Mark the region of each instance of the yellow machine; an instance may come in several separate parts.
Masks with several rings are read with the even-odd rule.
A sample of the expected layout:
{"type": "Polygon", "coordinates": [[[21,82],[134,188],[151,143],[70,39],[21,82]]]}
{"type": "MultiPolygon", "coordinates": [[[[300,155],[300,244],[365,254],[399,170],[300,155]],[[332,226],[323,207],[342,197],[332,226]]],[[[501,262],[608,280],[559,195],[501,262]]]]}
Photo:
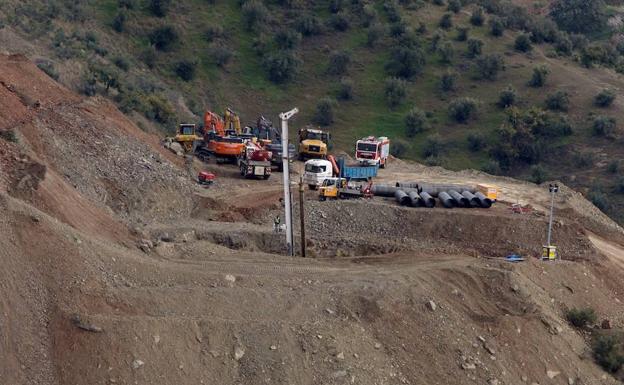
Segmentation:
{"type": "Polygon", "coordinates": [[[372,197],[371,189],[372,187],[372,181],[369,177],[369,182],[359,183],[351,183],[345,178],[330,177],[325,179],[319,188],[319,200],[324,201],[329,198],[332,199],[347,199],[368,198],[372,197]]]}
{"type": "Polygon", "coordinates": [[[299,130],[299,159],[303,160],[306,158],[327,158],[328,147],[330,139],[329,133],[319,129],[303,128],[299,130]]]}
{"type": "Polygon", "coordinates": [[[173,140],[181,145],[186,152],[191,152],[193,149],[195,143],[202,140],[202,137],[196,134],[196,128],[195,124],[180,124],[178,128],[175,136],[173,140]]]}
{"type": "Polygon", "coordinates": [[[224,115],[224,122],[225,130],[235,134],[236,135],[241,135],[242,131],[241,128],[240,117],[233,111],[229,108],[227,108],[224,115]]]}
{"type": "Polygon", "coordinates": [[[500,198],[500,192],[501,194],[500,188],[497,187],[492,185],[484,184],[478,184],[477,187],[477,191],[481,192],[484,195],[488,198],[495,202],[496,201],[500,198]]]}

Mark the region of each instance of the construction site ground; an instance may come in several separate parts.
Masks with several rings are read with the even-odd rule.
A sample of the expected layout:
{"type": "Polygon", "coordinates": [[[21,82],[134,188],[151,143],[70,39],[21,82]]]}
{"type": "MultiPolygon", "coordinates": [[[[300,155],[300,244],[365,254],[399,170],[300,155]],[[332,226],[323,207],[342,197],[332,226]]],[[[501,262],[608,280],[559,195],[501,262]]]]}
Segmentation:
{"type": "MultiPolygon", "coordinates": [[[[545,236],[550,198],[547,187],[470,171],[457,173],[392,159],[374,183],[409,181],[470,184],[489,183],[502,187],[502,199],[490,209],[401,208],[390,198],[319,202],[315,191],[304,192],[308,258],[285,257],[285,235],[273,231],[273,219],[282,213],[281,173],[276,172],[268,181],[241,179],[235,165],[188,163],[162,147],[158,136],[142,131],[103,98],[82,99],[58,85],[22,56],[0,56],[0,131],[14,131],[18,141],[0,140],[0,263],[0,384],[581,384],[618,384],[623,373],[607,374],[592,360],[589,334],[570,327],[563,314],[572,307],[591,307],[613,325],[613,332],[624,327],[624,231],[577,193],[563,186],[555,201],[554,243],[559,247],[563,261],[543,262],[538,259],[545,236]],[[192,178],[202,169],[218,175],[214,186],[200,187],[192,178]],[[514,202],[534,208],[529,214],[513,214],[508,208],[514,202]],[[510,252],[525,256],[526,262],[511,264],[503,259],[510,252]]],[[[299,201],[295,201],[295,239],[299,233],[299,201]]],[[[303,164],[294,162],[294,181],[303,164]]]]}

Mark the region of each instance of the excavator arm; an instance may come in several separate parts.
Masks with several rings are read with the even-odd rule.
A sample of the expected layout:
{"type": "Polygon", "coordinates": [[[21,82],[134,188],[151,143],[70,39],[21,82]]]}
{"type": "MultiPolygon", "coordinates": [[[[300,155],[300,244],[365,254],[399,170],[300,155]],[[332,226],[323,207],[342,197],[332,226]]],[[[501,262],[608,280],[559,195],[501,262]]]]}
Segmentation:
{"type": "Polygon", "coordinates": [[[241,135],[242,133],[241,127],[240,118],[236,113],[229,108],[227,108],[225,112],[225,129],[228,130],[233,130],[236,134],[237,135],[241,135]]]}
{"type": "Polygon", "coordinates": [[[210,132],[214,133],[219,136],[225,136],[225,126],[224,122],[222,118],[216,114],[210,111],[206,111],[204,115],[204,130],[206,134],[210,132]]]}

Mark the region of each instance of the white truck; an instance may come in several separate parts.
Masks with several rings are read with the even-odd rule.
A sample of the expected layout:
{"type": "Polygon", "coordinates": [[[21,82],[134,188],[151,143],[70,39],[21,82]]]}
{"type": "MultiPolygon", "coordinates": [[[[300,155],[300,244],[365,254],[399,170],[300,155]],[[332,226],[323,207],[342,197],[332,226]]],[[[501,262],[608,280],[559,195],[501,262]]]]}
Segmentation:
{"type": "Polygon", "coordinates": [[[330,161],[323,159],[311,159],[305,162],[304,175],[303,179],[305,184],[307,184],[311,190],[314,190],[322,184],[325,179],[333,177],[334,174],[332,164],[330,161]]]}

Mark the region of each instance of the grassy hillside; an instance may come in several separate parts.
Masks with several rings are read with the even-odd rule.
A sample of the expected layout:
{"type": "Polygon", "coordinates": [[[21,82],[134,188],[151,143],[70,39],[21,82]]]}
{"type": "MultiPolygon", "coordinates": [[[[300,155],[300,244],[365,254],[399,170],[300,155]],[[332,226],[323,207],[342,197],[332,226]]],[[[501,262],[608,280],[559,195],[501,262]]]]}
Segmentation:
{"type": "Polygon", "coordinates": [[[156,125],[169,132],[179,121],[198,120],[204,110],[222,111],[227,105],[237,110],[248,125],[261,113],[276,120],[277,113],[297,106],[301,111],[292,128],[315,122],[326,123],[338,148],[350,151],[356,138],[370,134],[391,136],[398,156],[456,169],[473,168],[540,181],[557,177],[587,193],[594,202],[622,223],[623,219],[622,140],[618,122],[624,113],[624,100],[618,98],[607,108],[595,106],[593,98],[605,88],[618,92],[624,85],[617,71],[624,63],[617,43],[621,26],[618,3],[607,6],[602,24],[582,35],[563,32],[543,17],[549,9],[544,2],[520,1],[431,1],[409,0],[395,2],[353,0],[301,1],[152,0],[8,1],[13,4],[0,10],[2,25],[35,44],[33,56],[50,75],[88,95],[101,94],[111,98],[144,127],[156,125]],[[473,99],[458,106],[471,113],[463,123],[448,114],[454,100],[466,97],[473,99]],[[499,93],[510,85],[515,91],[515,107],[504,109],[499,102],[499,93]],[[549,73],[542,88],[528,85],[535,68],[544,65],[549,73]],[[319,101],[328,97],[333,120],[321,122],[328,115],[315,116],[319,101]],[[387,85],[389,76],[401,78],[391,95],[405,94],[390,106],[387,85]],[[406,117],[414,107],[419,110],[411,134],[406,131],[406,117]],[[482,52],[468,53],[475,39],[482,42],[482,52]],[[522,34],[531,39],[530,47],[515,40],[522,34]],[[483,8],[483,24],[470,18],[483,8]],[[351,98],[340,98],[346,88],[352,87],[351,98]],[[492,33],[493,26],[503,28],[500,37],[492,33]],[[440,88],[444,75],[452,87],[440,88]]]}

